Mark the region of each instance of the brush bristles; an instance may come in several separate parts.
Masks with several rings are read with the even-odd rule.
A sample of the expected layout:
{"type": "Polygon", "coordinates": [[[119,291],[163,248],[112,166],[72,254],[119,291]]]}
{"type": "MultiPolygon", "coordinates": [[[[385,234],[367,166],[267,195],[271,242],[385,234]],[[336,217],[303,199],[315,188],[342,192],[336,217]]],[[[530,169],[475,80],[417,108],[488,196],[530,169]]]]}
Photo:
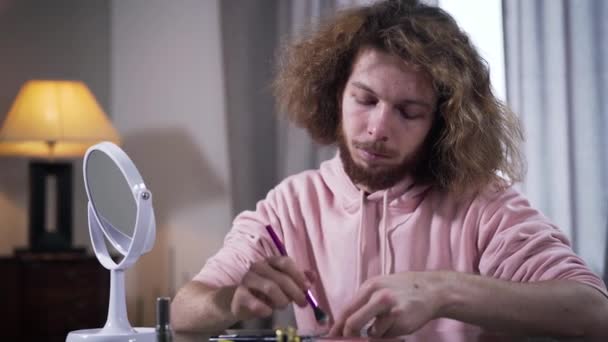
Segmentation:
{"type": "Polygon", "coordinates": [[[326,313],[318,307],[314,307],[313,310],[316,321],[320,323],[324,324],[328,322],[328,317],[326,313]]]}

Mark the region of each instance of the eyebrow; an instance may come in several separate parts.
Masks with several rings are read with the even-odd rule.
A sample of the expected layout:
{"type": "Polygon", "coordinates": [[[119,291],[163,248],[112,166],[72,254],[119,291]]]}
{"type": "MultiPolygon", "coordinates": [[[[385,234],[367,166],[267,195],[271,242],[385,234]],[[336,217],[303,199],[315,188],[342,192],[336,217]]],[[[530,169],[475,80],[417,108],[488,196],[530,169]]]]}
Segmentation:
{"type": "MultiPolygon", "coordinates": [[[[427,107],[432,110],[433,106],[429,103],[423,100],[415,99],[407,99],[401,102],[398,104],[403,105],[408,105],[412,104],[427,107]]],[[[358,81],[353,81],[351,84],[356,87],[361,89],[372,94],[377,97],[379,96],[371,89],[371,88],[364,84],[358,81]]]]}

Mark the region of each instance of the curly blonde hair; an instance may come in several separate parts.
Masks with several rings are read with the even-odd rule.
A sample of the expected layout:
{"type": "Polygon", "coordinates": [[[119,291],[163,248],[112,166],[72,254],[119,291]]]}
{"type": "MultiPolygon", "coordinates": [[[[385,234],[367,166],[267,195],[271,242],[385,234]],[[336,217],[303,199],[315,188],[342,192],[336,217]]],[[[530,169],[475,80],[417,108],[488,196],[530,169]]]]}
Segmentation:
{"type": "Polygon", "coordinates": [[[341,113],[340,100],[357,54],[364,48],[370,47],[396,55],[406,63],[417,65],[430,75],[438,97],[437,118],[428,149],[429,153],[419,171],[441,188],[459,193],[472,189],[477,190],[491,182],[507,186],[522,179],[525,167],[520,151],[523,134],[518,118],[492,93],[488,67],[468,38],[452,17],[440,8],[425,5],[413,0],[390,0],[347,10],[321,25],[320,29],[295,42],[285,46],[274,85],[279,110],[297,125],[306,129],[314,140],[321,144],[335,144],[338,139],[341,113]]]}

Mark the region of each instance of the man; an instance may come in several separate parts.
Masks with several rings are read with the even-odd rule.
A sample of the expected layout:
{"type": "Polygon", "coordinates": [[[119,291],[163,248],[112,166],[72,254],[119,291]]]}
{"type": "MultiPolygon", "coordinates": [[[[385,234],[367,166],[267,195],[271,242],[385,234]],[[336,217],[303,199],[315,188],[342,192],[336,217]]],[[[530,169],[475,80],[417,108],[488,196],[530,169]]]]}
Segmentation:
{"type": "Polygon", "coordinates": [[[339,154],[316,169],[287,178],[258,203],[256,209],[238,215],[222,249],[208,261],[199,274],[177,294],[172,307],[176,330],[219,331],[242,319],[267,316],[294,301],[299,331],[328,332],[337,336],[358,336],[362,331],[372,336],[397,336],[423,329],[459,329],[477,326],[493,330],[590,336],[607,334],[608,302],[604,283],[573,253],[565,236],[510,186],[521,178],[522,163],[519,154],[520,130],[517,118],[492,95],[487,66],[451,17],[440,9],[408,1],[387,1],[346,11],[308,37],[288,48],[275,83],[280,107],[319,143],[339,145],[339,154]],[[310,288],[330,317],[327,327],[317,323],[303,293],[310,288]],[[264,228],[272,225],[285,244],[289,257],[281,257],[264,228]]]}

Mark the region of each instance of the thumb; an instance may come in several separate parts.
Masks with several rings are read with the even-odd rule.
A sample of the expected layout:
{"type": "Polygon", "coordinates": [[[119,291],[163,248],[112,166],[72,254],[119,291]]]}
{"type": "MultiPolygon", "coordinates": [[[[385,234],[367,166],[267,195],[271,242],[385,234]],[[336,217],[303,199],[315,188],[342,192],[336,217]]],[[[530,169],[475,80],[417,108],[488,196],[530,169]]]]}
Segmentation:
{"type": "Polygon", "coordinates": [[[310,270],[305,270],[304,273],[308,281],[312,284],[314,284],[317,280],[317,276],[315,272],[310,270]]]}

